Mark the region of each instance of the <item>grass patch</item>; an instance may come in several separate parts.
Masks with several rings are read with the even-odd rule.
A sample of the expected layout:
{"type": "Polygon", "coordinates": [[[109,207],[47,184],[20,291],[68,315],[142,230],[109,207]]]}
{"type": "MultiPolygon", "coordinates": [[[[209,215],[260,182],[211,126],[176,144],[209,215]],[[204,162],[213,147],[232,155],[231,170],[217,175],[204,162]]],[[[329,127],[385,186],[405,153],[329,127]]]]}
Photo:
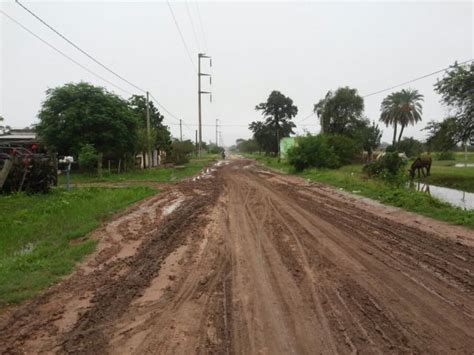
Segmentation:
{"type": "Polygon", "coordinates": [[[247,156],[254,159],[274,169],[287,173],[291,173],[311,180],[320,182],[371,198],[380,202],[433,218],[451,223],[465,226],[470,228],[474,228],[474,211],[470,210],[464,210],[443,202],[425,193],[403,188],[397,188],[384,182],[379,180],[366,178],[362,173],[362,165],[348,165],[335,170],[327,169],[308,169],[299,173],[295,173],[290,165],[283,159],[279,164],[276,158],[253,154],[247,156]]]}
{"type": "Polygon", "coordinates": [[[95,248],[95,242],[91,240],[70,242],[76,238],[81,237],[97,227],[107,217],[130,204],[154,193],[153,189],[146,187],[132,187],[123,189],[101,188],[78,188],[68,192],[56,188],[50,194],[27,195],[22,193],[0,197],[0,223],[1,227],[0,232],[0,306],[19,302],[30,297],[42,289],[52,284],[62,276],[72,271],[76,262],[95,248]]]}
{"type": "MultiPolygon", "coordinates": [[[[109,173],[105,171],[101,180],[96,174],[91,174],[75,172],[71,173],[71,184],[85,183],[108,182],[144,181],[153,182],[177,182],[187,177],[195,175],[197,173],[204,167],[212,161],[217,159],[217,155],[206,155],[200,158],[193,158],[181,167],[157,167],[149,169],[138,169],[120,173],[109,173]]],[[[60,184],[65,184],[65,176],[61,174],[59,181],[60,184]]]]}

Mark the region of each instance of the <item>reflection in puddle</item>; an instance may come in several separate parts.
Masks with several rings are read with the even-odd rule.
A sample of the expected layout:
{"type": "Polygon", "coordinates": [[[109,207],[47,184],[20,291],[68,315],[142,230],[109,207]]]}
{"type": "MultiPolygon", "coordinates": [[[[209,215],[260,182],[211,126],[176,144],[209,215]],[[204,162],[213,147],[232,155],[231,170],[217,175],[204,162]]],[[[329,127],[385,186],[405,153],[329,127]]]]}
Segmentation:
{"type": "Polygon", "coordinates": [[[410,184],[411,188],[412,187],[416,186],[417,191],[425,192],[438,199],[451,204],[458,207],[469,210],[474,209],[474,193],[470,193],[464,191],[431,185],[419,182],[410,184]]]}

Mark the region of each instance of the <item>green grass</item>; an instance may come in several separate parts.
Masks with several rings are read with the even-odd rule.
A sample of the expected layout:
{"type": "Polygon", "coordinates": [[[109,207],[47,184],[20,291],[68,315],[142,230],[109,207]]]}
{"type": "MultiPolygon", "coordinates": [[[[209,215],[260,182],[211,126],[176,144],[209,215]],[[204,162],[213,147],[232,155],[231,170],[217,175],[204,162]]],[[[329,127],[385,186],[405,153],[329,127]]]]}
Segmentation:
{"type": "Polygon", "coordinates": [[[324,183],[354,193],[380,201],[382,203],[402,208],[406,210],[451,223],[465,226],[470,228],[474,228],[474,211],[468,211],[457,208],[432,197],[425,193],[403,188],[397,188],[384,182],[379,180],[366,178],[362,173],[362,165],[348,165],[336,170],[324,169],[308,169],[302,172],[296,173],[287,162],[283,161],[278,163],[276,158],[263,156],[253,154],[248,156],[272,168],[282,172],[295,174],[304,178],[324,183]]]}
{"type": "Polygon", "coordinates": [[[47,287],[72,270],[75,263],[94,249],[95,242],[91,240],[82,241],[78,239],[97,227],[107,217],[130,204],[154,193],[156,191],[148,187],[129,187],[125,188],[80,188],[67,192],[61,189],[54,189],[50,194],[27,195],[23,193],[0,197],[0,223],[1,227],[0,232],[0,306],[21,301],[32,296],[40,290],[47,287]]]}
{"type": "MultiPolygon", "coordinates": [[[[199,172],[203,167],[211,162],[217,156],[208,155],[201,158],[193,159],[182,168],[158,168],[132,171],[120,174],[107,174],[100,180],[95,175],[81,174],[72,174],[72,183],[110,182],[127,182],[138,181],[138,183],[124,188],[96,187],[75,187],[68,193],[60,186],[48,194],[28,195],[24,194],[0,195],[0,308],[8,304],[21,302],[54,283],[61,277],[71,272],[75,264],[94,249],[96,243],[92,240],[84,240],[80,238],[99,226],[102,221],[114,213],[139,200],[156,192],[153,188],[146,186],[146,182],[175,182],[199,172]]],[[[63,179],[59,182],[64,183],[63,179]]]]}
{"type": "MultiPolygon", "coordinates": [[[[176,182],[190,176],[192,176],[199,172],[202,168],[217,158],[217,155],[206,155],[200,158],[192,158],[189,163],[183,164],[183,168],[169,167],[159,167],[148,169],[138,169],[121,173],[104,173],[102,179],[99,179],[96,174],[88,174],[71,172],[71,184],[105,182],[132,182],[176,182]]],[[[65,176],[60,176],[59,184],[65,184],[65,176]]]]}

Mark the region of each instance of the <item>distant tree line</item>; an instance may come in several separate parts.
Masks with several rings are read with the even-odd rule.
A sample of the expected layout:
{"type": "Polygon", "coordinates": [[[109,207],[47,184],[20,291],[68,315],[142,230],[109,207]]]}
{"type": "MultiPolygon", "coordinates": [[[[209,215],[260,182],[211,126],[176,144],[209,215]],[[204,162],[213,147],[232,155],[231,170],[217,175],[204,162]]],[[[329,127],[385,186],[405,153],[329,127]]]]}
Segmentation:
{"type": "MultiPolygon", "coordinates": [[[[389,94],[382,100],[379,120],[387,126],[393,127],[392,145],[387,150],[404,152],[409,157],[419,156],[424,150],[445,152],[456,148],[459,143],[474,145],[474,64],[462,65],[455,63],[435,85],[435,91],[441,94],[443,103],[451,109],[452,115],[440,122],[430,121],[425,129],[430,133],[425,144],[413,138],[404,138],[403,135],[407,126],[414,125],[422,120],[422,104],[424,96],[414,89],[404,89],[389,94]]],[[[321,132],[318,138],[308,135],[298,138],[299,150],[295,149],[290,156],[300,168],[322,164],[329,167],[336,167],[363,153],[370,159],[374,150],[380,146],[381,130],[378,125],[364,116],[364,101],[355,88],[341,87],[334,91],[330,91],[314,105],[313,111],[317,116],[321,125],[321,132]],[[316,160],[315,156],[320,154],[321,158],[316,160]],[[296,157],[297,151],[302,156],[296,157]]],[[[293,134],[295,126],[293,119],[299,111],[292,99],[277,91],[272,91],[266,102],[256,105],[256,110],[262,112],[263,120],[253,122],[248,126],[254,135],[250,140],[237,140],[236,149],[242,152],[262,152],[273,155],[278,153],[278,141],[293,134]]]]}

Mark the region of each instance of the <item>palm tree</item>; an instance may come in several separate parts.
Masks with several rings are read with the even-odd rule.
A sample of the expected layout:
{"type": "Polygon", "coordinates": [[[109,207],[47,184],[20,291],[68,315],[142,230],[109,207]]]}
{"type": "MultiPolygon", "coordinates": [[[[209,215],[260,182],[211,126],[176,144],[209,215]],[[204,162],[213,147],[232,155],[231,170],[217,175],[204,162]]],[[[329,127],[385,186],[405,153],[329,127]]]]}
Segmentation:
{"type": "Polygon", "coordinates": [[[382,101],[381,110],[381,115],[380,120],[387,125],[394,125],[393,145],[397,144],[397,127],[400,123],[401,129],[398,138],[398,142],[400,142],[404,129],[409,124],[415,125],[414,124],[422,120],[421,116],[422,112],[422,106],[421,101],[423,101],[423,95],[416,90],[412,89],[404,89],[398,92],[395,92],[389,95],[382,101]]]}

